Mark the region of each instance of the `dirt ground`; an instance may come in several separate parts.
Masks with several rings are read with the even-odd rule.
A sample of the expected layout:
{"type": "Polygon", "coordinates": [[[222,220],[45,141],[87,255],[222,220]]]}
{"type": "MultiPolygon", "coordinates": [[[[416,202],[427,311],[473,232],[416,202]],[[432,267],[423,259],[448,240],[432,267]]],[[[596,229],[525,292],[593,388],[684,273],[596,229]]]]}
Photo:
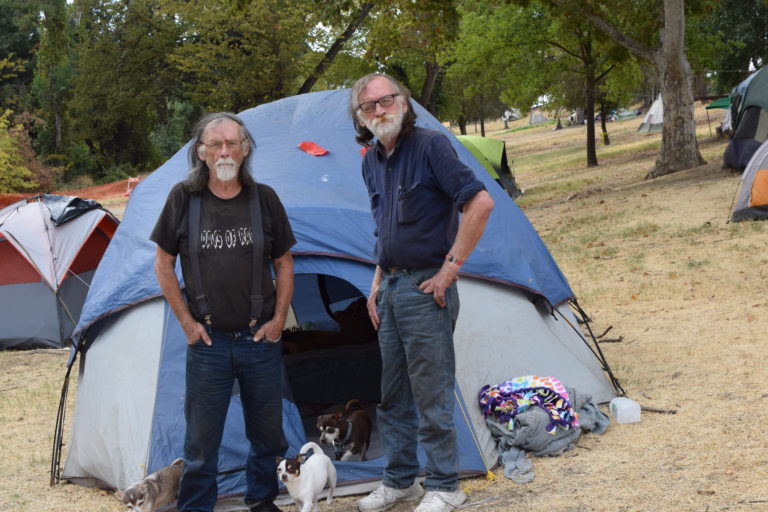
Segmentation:
{"type": "MultiPolygon", "coordinates": [[[[598,147],[599,168],[584,166],[584,128],[580,126],[553,131],[551,125],[508,132],[498,122],[488,125],[488,134],[507,141],[509,157],[525,194],[519,203],[552,252],[599,334],[610,327],[608,337],[622,340],[600,345],[628,396],[648,407],[670,410],[675,414],[644,412],[639,424],[612,424],[604,435],[583,435],[575,449],[560,456],[534,459],[535,481],[524,485],[514,484],[497,469],[495,481],[478,478],[461,481],[469,496],[468,510],[552,512],[613,511],[768,511],[768,449],[765,438],[768,415],[768,337],[768,222],[726,223],[740,175],[721,168],[725,142],[710,135],[703,108],[697,108],[701,148],[708,165],[653,180],[644,180],[655,159],[659,135],[635,133],[640,118],[608,124],[613,144],[598,147]]],[[[53,429],[67,351],[0,352],[0,511],[122,511],[124,507],[109,493],[68,484],[48,485],[53,429]]],[[[321,505],[326,512],[356,511],[356,496],[321,505]]],[[[398,505],[394,512],[412,511],[412,506],[398,505]]],[[[523,127],[524,119],[509,128],[523,127]]]]}

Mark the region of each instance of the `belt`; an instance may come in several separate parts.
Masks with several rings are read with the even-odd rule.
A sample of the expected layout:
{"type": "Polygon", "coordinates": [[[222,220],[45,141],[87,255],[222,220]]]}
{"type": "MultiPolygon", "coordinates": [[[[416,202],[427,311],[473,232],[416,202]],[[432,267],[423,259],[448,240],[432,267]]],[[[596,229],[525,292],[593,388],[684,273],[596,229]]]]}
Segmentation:
{"type": "Polygon", "coordinates": [[[392,266],[394,267],[389,267],[383,270],[387,274],[393,274],[401,271],[407,273],[411,272],[414,269],[410,268],[400,267],[396,267],[392,266]]]}

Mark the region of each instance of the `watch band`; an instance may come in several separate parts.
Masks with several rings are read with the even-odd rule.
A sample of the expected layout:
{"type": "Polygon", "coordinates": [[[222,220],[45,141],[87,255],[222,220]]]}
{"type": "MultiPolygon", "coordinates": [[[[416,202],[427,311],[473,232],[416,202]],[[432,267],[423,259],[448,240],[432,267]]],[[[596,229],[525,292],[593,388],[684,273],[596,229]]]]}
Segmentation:
{"type": "Polygon", "coordinates": [[[455,257],[452,254],[448,253],[445,258],[448,262],[456,264],[458,266],[460,266],[464,264],[464,260],[460,260],[455,257]]]}

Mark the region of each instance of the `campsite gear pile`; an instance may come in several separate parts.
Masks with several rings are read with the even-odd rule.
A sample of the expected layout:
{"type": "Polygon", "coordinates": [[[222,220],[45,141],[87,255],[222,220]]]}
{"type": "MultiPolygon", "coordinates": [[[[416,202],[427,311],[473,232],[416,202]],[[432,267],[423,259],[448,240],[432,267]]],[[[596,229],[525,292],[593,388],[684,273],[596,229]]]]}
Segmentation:
{"type": "Polygon", "coordinates": [[[531,406],[538,406],[547,412],[551,420],[545,430],[550,433],[555,433],[558,426],[564,429],[575,428],[579,426],[578,419],[568,398],[567,391],[557,378],[553,377],[526,376],[507,381],[497,386],[486,385],[481,389],[479,398],[482,411],[486,418],[493,413],[500,422],[507,422],[509,431],[514,428],[514,417],[531,406]]]}
{"type": "MultiPolygon", "coordinates": [[[[371,259],[375,239],[370,199],[360,175],[361,155],[347,111],[349,90],[332,90],[289,97],[245,111],[240,114],[257,145],[251,159],[255,177],[275,189],[284,204],[298,242],[293,249],[296,283],[288,327],[318,333],[317,343],[311,335],[293,338],[309,348],[286,355],[283,397],[283,426],[291,457],[308,441],[318,439],[315,411],[356,398],[374,403],[380,399],[380,357],[377,340],[354,343],[334,318],[352,302],[368,296],[375,266],[371,259]],[[297,146],[307,140],[328,151],[316,157],[297,146]]],[[[188,174],[187,145],[139,184],[133,192],[122,223],[94,277],[74,338],[78,350],[86,351],[81,364],[66,464],[61,469],[54,457],[53,477],[80,483],[122,488],[172,461],[184,451],[184,333],[162,295],[153,270],[155,247],[148,238],[170,189],[188,174]]],[[[498,460],[497,446],[473,397],[485,382],[501,382],[510,374],[554,375],[605,403],[618,394],[598,345],[584,340],[579,323],[587,316],[574,308],[574,294],[546,247],[520,209],[471,154],[439,121],[414,102],[418,125],[445,133],[461,160],[470,166],[494,199],[495,207],[481,241],[464,266],[459,289],[461,309],[455,334],[457,399],[455,411],[461,475],[485,474],[498,460]]],[[[238,389],[234,391],[220,451],[218,493],[242,499],[247,445],[238,389]]],[[[378,486],[385,461],[368,453],[371,460],[337,462],[338,495],[364,492],[378,486]]],[[[54,437],[63,444],[61,425],[54,437]]],[[[419,461],[423,465],[427,457],[420,450],[419,461]]],[[[372,448],[380,433],[373,431],[372,448]]]]}
{"type": "Polygon", "coordinates": [[[498,444],[499,459],[504,467],[504,475],[517,483],[522,484],[532,481],[535,475],[531,456],[554,456],[570,450],[583,432],[604,433],[610,423],[610,418],[597,407],[590,395],[573,388],[563,386],[557,377],[524,376],[515,378],[498,385],[484,385],[479,394],[479,403],[485,417],[487,429],[498,444]]]}
{"type": "Polygon", "coordinates": [[[0,349],[62,348],[67,342],[78,320],[94,272],[118,226],[118,220],[95,201],[76,197],[45,194],[18,201],[0,210],[0,328],[0,349]]]}

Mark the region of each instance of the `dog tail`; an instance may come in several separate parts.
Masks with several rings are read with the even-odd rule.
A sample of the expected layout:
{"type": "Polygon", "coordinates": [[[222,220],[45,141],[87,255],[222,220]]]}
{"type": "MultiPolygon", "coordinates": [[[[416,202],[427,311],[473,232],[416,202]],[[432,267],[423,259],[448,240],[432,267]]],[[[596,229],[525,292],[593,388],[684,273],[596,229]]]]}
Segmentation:
{"type": "Polygon", "coordinates": [[[301,447],[299,454],[304,456],[311,449],[313,452],[313,454],[324,453],[321,447],[314,442],[310,441],[301,447]]]}
{"type": "Polygon", "coordinates": [[[347,403],[345,407],[345,412],[348,413],[358,410],[364,410],[363,404],[357,399],[352,399],[347,402],[347,403]]]}

